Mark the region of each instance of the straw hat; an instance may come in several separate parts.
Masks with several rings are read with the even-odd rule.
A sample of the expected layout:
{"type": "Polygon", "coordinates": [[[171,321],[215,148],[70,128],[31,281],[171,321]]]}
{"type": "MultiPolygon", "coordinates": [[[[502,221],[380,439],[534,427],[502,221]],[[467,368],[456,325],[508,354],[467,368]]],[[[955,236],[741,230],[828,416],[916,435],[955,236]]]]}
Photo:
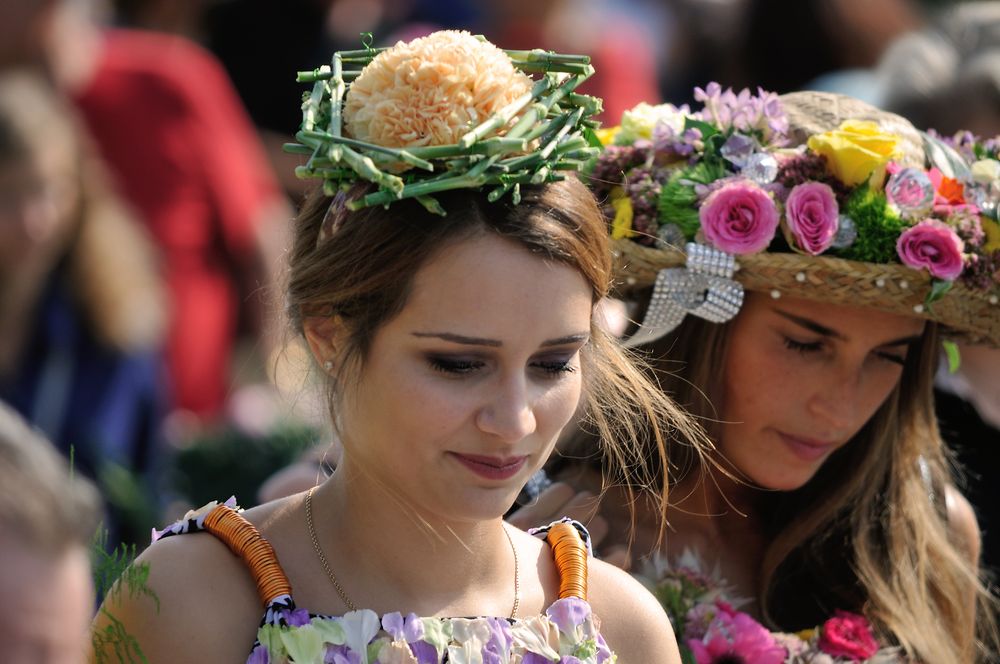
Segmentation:
{"type": "MultiPolygon", "coordinates": [[[[997,162],[996,147],[985,165],[970,169],[971,163],[945,142],[921,133],[903,118],[854,99],[830,93],[802,92],[784,95],[736,96],[714,87],[695,95],[707,105],[700,115],[665,105],[645,137],[639,119],[626,117],[611,149],[602,154],[594,171],[595,190],[611,203],[606,207],[613,229],[617,295],[627,299],[639,297],[655,286],[646,320],[634,340],[650,340],[667,332],[686,315],[699,315],[719,323],[737,313],[745,290],[877,309],[897,314],[916,316],[941,324],[946,336],[965,342],[1000,346],[1000,245],[996,233],[997,162]],[[814,228],[810,244],[809,230],[793,229],[790,190],[794,192],[795,175],[781,171],[768,183],[776,162],[782,165],[811,152],[813,169],[797,183],[811,182],[816,162],[835,172],[839,137],[817,142],[814,136],[828,136],[845,127],[845,121],[869,121],[875,142],[890,136],[895,141],[887,156],[863,182],[842,183],[832,171],[822,175],[841,207],[833,209],[840,228],[814,228]],[[764,248],[739,253],[740,243],[703,226],[711,221],[705,210],[721,187],[758,187],[773,200],[778,222],[772,238],[763,237],[764,248]],[[851,259],[850,231],[863,238],[872,226],[859,224],[831,245],[831,234],[852,226],[850,198],[862,188],[878,201],[889,189],[886,217],[893,236],[880,240],[889,250],[880,261],[851,259]],[[961,265],[935,265],[940,247],[932,243],[903,249],[898,238],[924,221],[952,252],[959,242],[961,265]],[[735,142],[727,154],[744,149],[715,180],[694,169],[711,151],[719,162],[723,138],[735,134],[754,137],[751,147],[735,142]],[[946,202],[939,192],[921,190],[931,180],[953,187],[946,202]],[[638,170],[622,169],[619,183],[601,167],[623,162],[638,170]],[[677,200],[690,202],[690,212],[665,198],[676,194],[678,182],[688,187],[677,200]],[[986,259],[996,272],[991,275],[969,266],[986,259]],[[893,174],[907,168],[910,179],[902,181],[878,170],[887,167],[893,174]],[[650,192],[660,199],[649,223],[650,192]],[[624,152],[636,149],[648,154],[645,162],[624,152]],[[703,140],[715,127],[721,135],[703,140]],[[638,182],[652,173],[653,184],[638,182]],[[762,156],[747,163],[748,152],[762,156]],[[916,208],[906,195],[920,199],[916,208]],[[825,161],[815,159],[827,149],[825,161]]],[[[723,211],[722,222],[742,223],[749,207],[723,211]]],[[[647,127],[653,114],[645,107],[647,127]]]]}

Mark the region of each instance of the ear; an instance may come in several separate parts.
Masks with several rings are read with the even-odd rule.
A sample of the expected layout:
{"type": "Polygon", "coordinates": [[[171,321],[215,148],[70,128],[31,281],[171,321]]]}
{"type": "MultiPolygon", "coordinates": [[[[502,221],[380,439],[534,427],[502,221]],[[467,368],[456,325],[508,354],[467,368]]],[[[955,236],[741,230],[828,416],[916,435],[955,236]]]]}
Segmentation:
{"type": "Polygon", "coordinates": [[[344,336],[346,332],[342,319],[338,316],[324,315],[326,316],[307,316],[303,322],[303,332],[314,359],[320,367],[328,367],[327,363],[331,362],[336,366],[340,351],[343,347],[344,336]]]}

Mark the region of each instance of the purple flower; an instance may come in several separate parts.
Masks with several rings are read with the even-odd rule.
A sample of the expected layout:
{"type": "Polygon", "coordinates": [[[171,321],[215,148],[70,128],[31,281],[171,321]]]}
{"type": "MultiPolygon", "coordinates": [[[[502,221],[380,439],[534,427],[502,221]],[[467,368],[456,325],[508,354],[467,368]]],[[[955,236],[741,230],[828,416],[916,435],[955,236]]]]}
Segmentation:
{"type": "Polygon", "coordinates": [[[765,250],[775,235],[779,220],[778,211],[772,198],[760,187],[746,180],[740,180],[731,182],[710,194],[705,200],[699,211],[701,227],[707,240],[718,249],[736,255],[753,253],[765,250]]]}
{"type": "Polygon", "coordinates": [[[304,609],[294,609],[296,610],[281,609],[281,616],[289,626],[297,627],[309,624],[311,620],[308,610],[304,609]]]}
{"type": "Polygon", "coordinates": [[[399,612],[395,612],[384,615],[381,622],[382,628],[396,640],[402,639],[409,643],[419,640],[424,634],[423,624],[419,617],[415,614],[411,613],[404,619],[399,612]]]}
{"type": "Polygon", "coordinates": [[[269,664],[269,654],[267,650],[264,646],[259,644],[260,645],[255,646],[247,660],[247,664],[269,664]]]}
{"type": "Polygon", "coordinates": [[[791,191],[786,202],[785,213],[789,228],[799,248],[812,255],[819,255],[830,247],[835,237],[838,227],[839,208],[833,191],[828,185],[817,182],[808,182],[795,186],[791,191]]]}
{"type": "Polygon", "coordinates": [[[735,611],[720,605],[719,612],[701,639],[688,639],[687,643],[698,664],[782,664],[787,653],[766,629],[745,613],[735,611]]]}
{"type": "Polygon", "coordinates": [[[521,664],[551,664],[551,661],[545,656],[530,652],[525,652],[521,660],[521,664]]]}
{"type": "Polygon", "coordinates": [[[437,650],[435,646],[425,641],[421,640],[409,643],[410,650],[417,659],[419,664],[439,664],[440,658],[437,650]]]}
{"type": "Polygon", "coordinates": [[[557,600],[545,611],[548,617],[559,629],[564,635],[572,635],[576,633],[576,628],[584,623],[591,616],[591,609],[588,603],[578,598],[569,597],[557,600]]]}
{"type": "Polygon", "coordinates": [[[510,648],[513,640],[509,623],[504,619],[490,618],[486,620],[490,631],[490,635],[489,639],[483,648],[484,664],[489,664],[492,660],[499,664],[508,661],[510,648]]]}
{"type": "Polygon", "coordinates": [[[933,277],[949,281],[953,280],[961,274],[963,267],[963,256],[964,246],[962,241],[954,231],[945,223],[935,219],[926,219],[902,232],[897,242],[897,252],[903,264],[915,269],[927,269],[933,277]]]}
{"type": "Polygon", "coordinates": [[[324,664],[361,664],[361,657],[359,653],[355,652],[345,645],[328,645],[324,657],[324,664]]]}

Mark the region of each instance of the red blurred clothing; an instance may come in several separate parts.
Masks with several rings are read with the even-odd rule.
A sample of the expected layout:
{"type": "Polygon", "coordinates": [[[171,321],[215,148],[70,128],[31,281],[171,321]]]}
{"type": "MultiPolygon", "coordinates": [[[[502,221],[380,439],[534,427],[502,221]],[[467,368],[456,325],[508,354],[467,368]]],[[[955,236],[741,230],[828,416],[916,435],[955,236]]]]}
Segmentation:
{"type": "Polygon", "coordinates": [[[262,210],[281,194],[250,120],[224,70],[211,54],[183,38],[147,32],[109,29],[94,77],[75,97],[101,154],[118,180],[120,191],[144,218],[163,255],[165,274],[172,298],[171,325],[166,346],[174,405],[207,416],[217,413],[226,397],[229,362],[237,327],[240,299],[237,275],[256,260],[255,226],[262,210]]]}

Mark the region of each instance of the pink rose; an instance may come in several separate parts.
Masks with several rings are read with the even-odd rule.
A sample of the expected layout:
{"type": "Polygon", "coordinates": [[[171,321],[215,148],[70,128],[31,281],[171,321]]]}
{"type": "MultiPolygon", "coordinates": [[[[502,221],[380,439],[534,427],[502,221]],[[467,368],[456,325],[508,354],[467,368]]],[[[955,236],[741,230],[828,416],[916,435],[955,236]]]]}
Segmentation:
{"type": "Polygon", "coordinates": [[[964,244],[955,231],[943,222],[935,219],[926,219],[902,232],[897,242],[897,252],[903,264],[915,269],[926,268],[933,277],[949,281],[953,280],[961,274],[963,267],[963,258],[964,244]]]}
{"type": "Polygon", "coordinates": [[[836,657],[848,658],[855,661],[863,661],[875,655],[880,648],[872,633],[870,626],[866,618],[860,615],[838,610],[834,617],[827,620],[822,627],[818,645],[823,652],[836,657]]]}
{"type": "Polygon", "coordinates": [[[745,613],[736,611],[724,603],[717,603],[718,612],[709,625],[704,635],[698,639],[687,639],[686,643],[697,664],[720,664],[724,662],[752,662],[756,664],[782,664],[786,658],[787,652],[773,637],[770,632],[745,613]]]}
{"type": "Polygon", "coordinates": [[[777,208],[768,193],[750,181],[739,180],[728,183],[708,196],[703,203],[699,211],[701,227],[707,240],[718,249],[733,254],[748,254],[764,250],[772,240],[778,226],[779,218],[777,208]]]}
{"type": "Polygon", "coordinates": [[[830,247],[835,237],[838,227],[839,208],[832,189],[826,184],[818,182],[807,182],[795,186],[787,198],[785,212],[788,226],[799,248],[812,255],[818,255],[830,247]]]}

